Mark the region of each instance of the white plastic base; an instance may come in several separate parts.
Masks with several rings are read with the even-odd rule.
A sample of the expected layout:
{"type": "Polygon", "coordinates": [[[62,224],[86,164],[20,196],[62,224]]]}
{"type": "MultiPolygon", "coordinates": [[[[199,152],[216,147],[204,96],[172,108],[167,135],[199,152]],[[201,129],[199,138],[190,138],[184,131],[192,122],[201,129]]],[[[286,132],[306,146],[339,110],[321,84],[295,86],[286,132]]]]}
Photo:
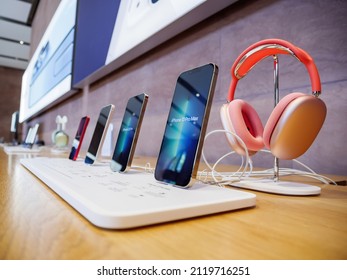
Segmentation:
{"type": "Polygon", "coordinates": [[[239,182],[233,183],[232,186],[264,192],[284,195],[303,196],[319,195],[321,191],[319,187],[301,183],[282,181],[275,182],[273,179],[262,179],[260,180],[243,180],[239,182]]]}
{"type": "Polygon", "coordinates": [[[153,174],[134,171],[125,173],[112,172],[108,164],[98,163],[91,165],[84,164],[84,160],[72,161],[66,158],[54,158],[36,157],[28,159],[20,159],[21,164],[29,170],[49,187],[93,224],[102,228],[119,229],[131,228],[183,219],[252,207],[256,205],[256,195],[248,192],[198,183],[187,189],[179,188],[157,182],[154,178],[153,174]]]}
{"type": "Polygon", "coordinates": [[[16,154],[29,154],[40,153],[42,149],[42,147],[33,146],[32,148],[26,147],[20,145],[18,146],[6,146],[5,145],[4,150],[7,155],[16,154]]]}

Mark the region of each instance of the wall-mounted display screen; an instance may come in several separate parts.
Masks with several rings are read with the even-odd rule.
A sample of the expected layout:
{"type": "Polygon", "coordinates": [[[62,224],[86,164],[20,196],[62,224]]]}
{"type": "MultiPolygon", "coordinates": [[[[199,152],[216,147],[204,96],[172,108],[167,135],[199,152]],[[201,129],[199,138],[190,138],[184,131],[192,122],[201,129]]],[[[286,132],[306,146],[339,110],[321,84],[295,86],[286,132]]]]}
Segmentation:
{"type": "Polygon", "coordinates": [[[207,0],[193,0],[189,1],[183,0],[132,0],[130,1],[122,1],[120,7],[117,19],[114,28],[108,54],[106,61],[106,65],[137,45],[152,36],[202,3],[207,0]]]}
{"type": "Polygon", "coordinates": [[[24,73],[22,80],[22,85],[20,111],[20,122],[24,121],[36,114],[53,103],[65,94],[71,90],[72,76],[72,66],[75,30],[75,25],[77,0],[62,0],[31,59],[27,68],[24,73]]]}
{"type": "Polygon", "coordinates": [[[87,1],[79,1],[77,15],[77,28],[75,46],[75,53],[73,86],[80,88],[95,81],[127,63],[202,20],[228,6],[238,0],[131,0],[105,0],[101,2],[97,0],[89,0],[87,1]]]}
{"type": "Polygon", "coordinates": [[[23,76],[20,113],[19,122],[25,121],[60,101],[76,91],[106,75],[195,24],[228,6],[238,0],[102,0],[62,0],[41,40],[23,76]]]}

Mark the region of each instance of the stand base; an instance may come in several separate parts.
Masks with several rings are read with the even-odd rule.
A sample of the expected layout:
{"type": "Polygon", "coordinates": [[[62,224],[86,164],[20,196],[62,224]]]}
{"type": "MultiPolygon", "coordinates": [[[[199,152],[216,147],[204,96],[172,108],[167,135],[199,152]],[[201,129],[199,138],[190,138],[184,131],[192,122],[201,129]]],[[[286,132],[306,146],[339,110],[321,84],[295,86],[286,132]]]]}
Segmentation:
{"type": "Polygon", "coordinates": [[[262,179],[260,180],[243,180],[239,182],[233,183],[232,186],[242,188],[276,194],[287,195],[300,196],[304,196],[319,195],[321,191],[319,187],[306,184],[298,183],[294,182],[280,181],[276,182],[271,179],[262,179]]]}

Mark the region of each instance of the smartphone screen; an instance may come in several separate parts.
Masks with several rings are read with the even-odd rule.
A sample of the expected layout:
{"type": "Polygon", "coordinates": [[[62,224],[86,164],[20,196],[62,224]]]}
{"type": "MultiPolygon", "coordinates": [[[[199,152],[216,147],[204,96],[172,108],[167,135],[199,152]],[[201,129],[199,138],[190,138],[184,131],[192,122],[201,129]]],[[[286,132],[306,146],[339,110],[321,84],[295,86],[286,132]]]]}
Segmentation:
{"type": "Polygon", "coordinates": [[[147,95],[144,93],[133,97],[128,100],[125,112],[122,121],[116,144],[110,165],[112,170],[118,172],[124,172],[131,164],[137,141],[141,126],[142,121],[145,111],[148,99],[147,95]]]}
{"type": "Polygon", "coordinates": [[[31,147],[35,144],[35,140],[38,132],[39,124],[34,124],[36,125],[32,128],[30,128],[26,137],[26,139],[24,145],[26,147],[33,148],[31,147]]]}
{"type": "Polygon", "coordinates": [[[180,75],[177,81],[168,117],[160,150],[155,171],[155,179],[160,181],[179,186],[187,186],[191,178],[196,176],[203,142],[214,92],[215,85],[218,72],[217,66],[213,64],[208,64],[185,72],[180,75]]]}
{"type": "Polygon", "coordinates": [[[85,161],[85,163],[89,164],[93,164],[94,162],[97,158],[103,144],[104,140],[110,120],[114,110],[114,105],[110,104],[110,105],[103,107],[100,112],[94,131],[86,156],[85,161]]]}
{"type": "Polygon", "coordinates": [[[87,116],[81,118],[76,134],[72,144],[71,153],[70,151],[69,159],[74,160],[76,160],[78,156],[83,140],[85,133],[86,130],[89,123],[90,118],[87,116]]]}
{"type": "Polygon", "coordinates": [[[33,128],[31,126],[28,131],[24,141],[24,145],[27,145],[29,142],[31,134],[32,136],[32,132],[33,128]]]}

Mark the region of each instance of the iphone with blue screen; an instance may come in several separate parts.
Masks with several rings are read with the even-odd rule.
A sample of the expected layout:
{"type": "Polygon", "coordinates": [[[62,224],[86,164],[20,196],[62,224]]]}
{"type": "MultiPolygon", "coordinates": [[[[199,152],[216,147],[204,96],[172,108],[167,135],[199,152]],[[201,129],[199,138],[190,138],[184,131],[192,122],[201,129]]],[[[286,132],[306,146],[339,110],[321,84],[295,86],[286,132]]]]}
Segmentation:
{"type": "Polygon", "coordinates": [[[148,95],[143,93],[133,97],[128,100],[126,108],[123,117],[115,148],[110,165],[111,169],[116,172],[125,172],[131,165],[139,134],[143,118],[148,100],[148,95]]]}
{"type": "Polygon", "coordinates": [[[184,187],[188,186],[192,178],[196,177],[204,138],[207,125],[215,87],[218,71],[218,67],[214,64],[207,64],[188,71],[184,72],[178,77],[167,121],[155,170],[155,180],[178,186],[184,187]]]}

